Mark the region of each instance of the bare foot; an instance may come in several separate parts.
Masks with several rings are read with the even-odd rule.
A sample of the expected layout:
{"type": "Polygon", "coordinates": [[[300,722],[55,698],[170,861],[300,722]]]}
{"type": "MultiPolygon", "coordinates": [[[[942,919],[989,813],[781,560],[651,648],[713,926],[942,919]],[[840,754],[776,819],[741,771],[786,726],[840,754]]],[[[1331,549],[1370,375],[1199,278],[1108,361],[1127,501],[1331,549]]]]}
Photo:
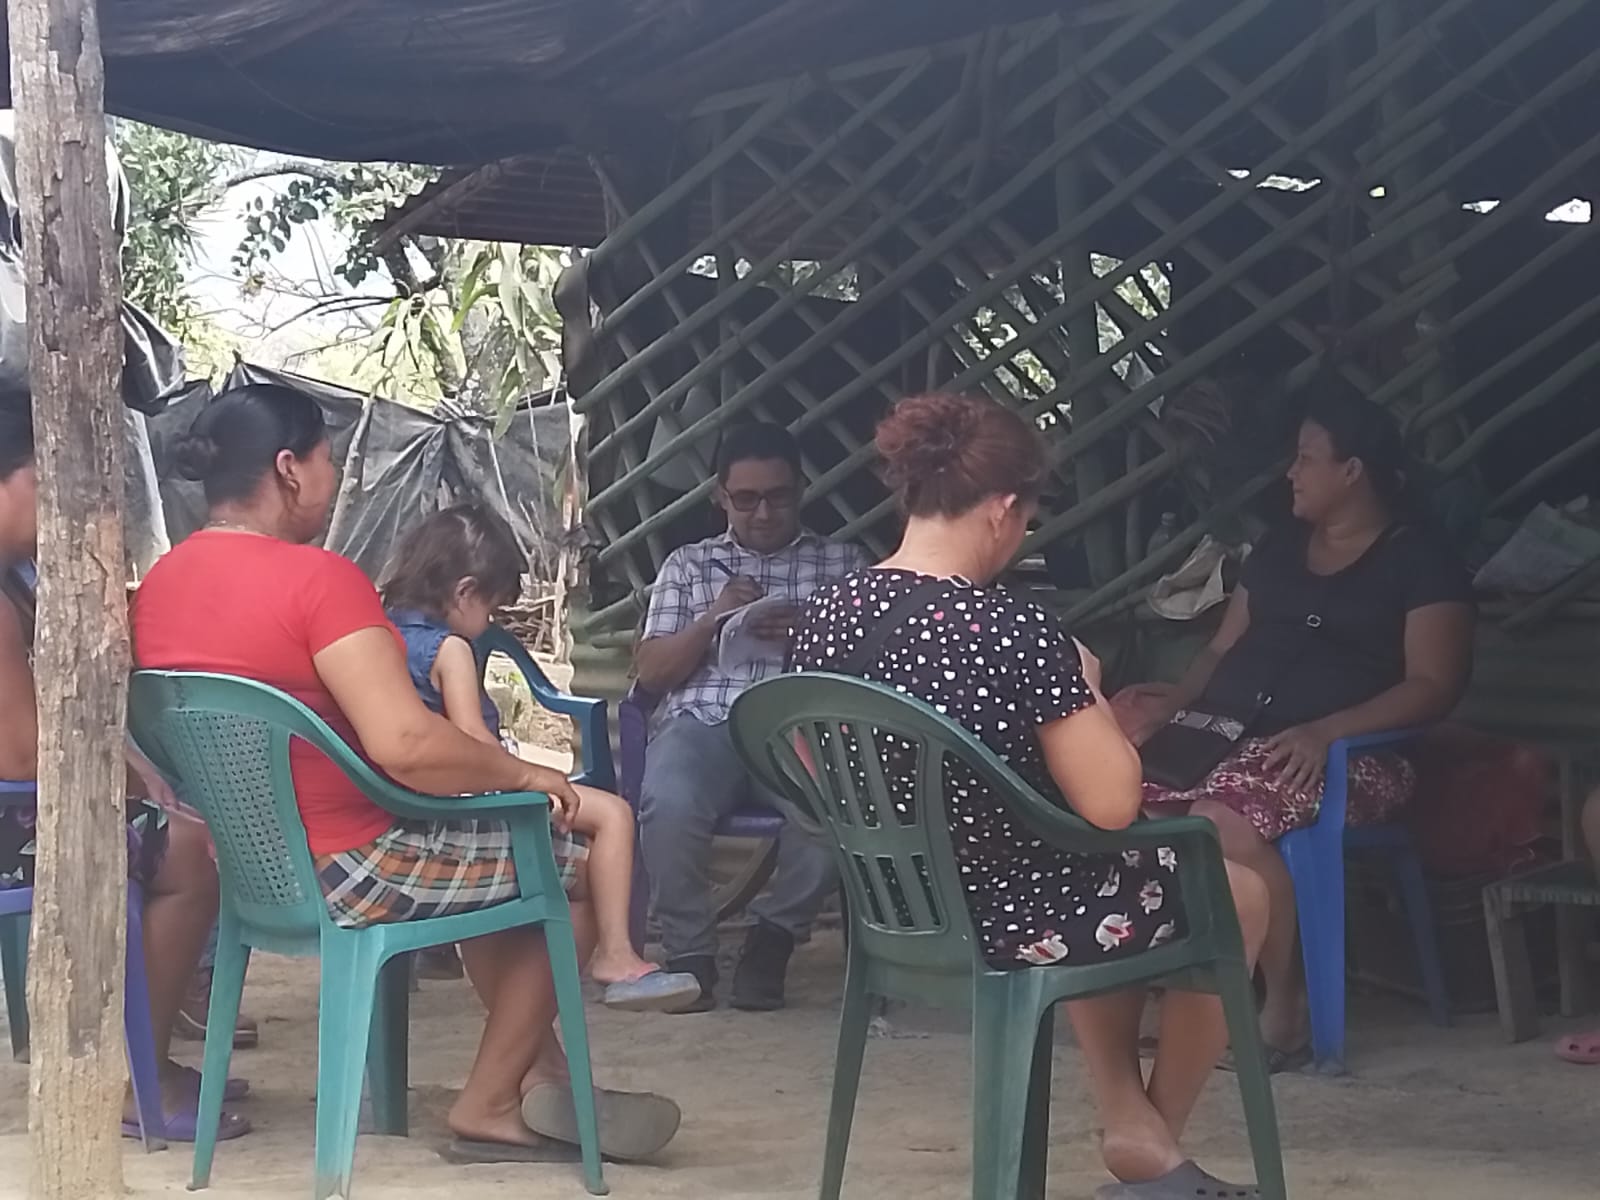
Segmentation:
{"type": "Polygon", "coordinates": [[[1280,1006],[1269,1003],[1263,1007],[1260,1019],[1260,1027],[1263,1040],[1267,1047],[1289,1053],[1295,1052],[1310,1041],[1310,1024],[1308,1003],[1302,998],[1298,1003],[1280,1006]]]}
{"type": "Polygon", "coordinates": [[[525,1125],[520,1114],[520,1105],[503,1111],[493,1111],[473,1103],[463,1094],[447,1113],[447,1127],[461,1140],[530,1146],[542,1144],[543,1140],[525,1125]]]}
{"type": "Polygon", "coordinates": [[[1103,1162],[1110,1173],[1124,1183],[1138,1183],[1160,1178],[1178,1167],[1184,1160],[1166,1124],[1154,1107],[1147,1103],[1129,1111],[1108,1116],[1108,1126],[1099,1134],[1103,1162]]]}
{"type": "Polygon", "coordinates": [[[589,975],[595,982],[607,985],[620,982],[629,982],[660,970],[659,966],[640,957],[629,946],[619,950],[597,949],[589,964],[589,975]]]}

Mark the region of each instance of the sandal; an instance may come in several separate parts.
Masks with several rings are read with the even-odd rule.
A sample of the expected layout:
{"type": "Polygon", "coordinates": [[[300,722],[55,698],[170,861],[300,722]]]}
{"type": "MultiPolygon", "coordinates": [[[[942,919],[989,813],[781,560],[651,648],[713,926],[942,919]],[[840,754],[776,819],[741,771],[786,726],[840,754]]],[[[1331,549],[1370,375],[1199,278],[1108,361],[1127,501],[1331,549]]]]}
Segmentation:
{"type": "MultiPolygon", "coordinates": [[[[655,1094],[619,1092],[596,1087],[594,1091],[600,1150],[604,1157],[626,1162],[651,1157],[673,1140],[681,1122],[681,1111],[675,1102],[655,1094]]],[[[525,1124],[538,1135],[575,1145],[580,1141],[574,1100],[569,1087],[552,1083],[537,1083],[524,1097],[522,1113],[525,1124]]]]}
{"type": "Polygon", "coordinates": [[[1554,1050],[1557,1056],[1563,1060],[1576,1065],[1589,1066],[1600,1066],[1600,1029],[1586,1033],[1567,1036],[1556,1042],[1554,1050]]]}
{"type": "Polygon", "coordinates": [[[532,1145],[486,1141],[455,1137],[437,1149],[440,1157],[454,1165],[572,1163],[581,1161],[581,1152],[574,1146],[550,1139],[543,1139],[532,1145]]]}
{"type": "MultiPolygon", "coordinates": [[[[1271,1046],[1263,1045],[1268,1075],[1300,1072],[1315,1060],[1311,1044],[1307,1043],[1293,1050],[1285,1050],[1271,1046]]],[[[1237,1071],[1232,1049],[1228,1048],[1218,1062],[1218,1069],[1233,1073],[1237,1071]]]]}
{"type": "MultiPolygon", "coordinates": [[[[176,1071],[184,1079],[185,1095],[193,1098],[192,1102],[197,1103],[202,1079],[201,1072],[193,1067],[179,1066],[176,1071]]],[[[229,1076],[225,1083],[223,1099],[227,1102],[236,1102],[247,1097],[251,1089],[248,1080],[229,1076]]]]}
{"type": "MultiPolygon", "coordinates": [[[[164,1115],[162,1135],[168,1141],[184,1143],[196,1142],[198,1118],[196,1107],[187,1107],[181,1111],[164,1115]]],[[[252,1126],[246,1118],[223,1110],[218,1126],[216,1140],[220,1142],[236,1139],[251,1132],[252,1126]]],[[[138,1140],[142,1136],[139,1120],[121,1121],[122,1137],[138,1140]]]]}
{"type": "Polygon", "coordinates": [[[1204,1171],[1189,1159],[1167,1174],[1156,1179],[1137,1183],[1117,1182],[1101,1186],[1095,1193],[1095,1200],[1259,1200],[1260,1192],[1257,1186],[1228,1183],[1204,1171]]]}
{"type": "Polygon", "coordinates": [[[674,1012],[685,1003],[700,996],[701,986],[697,976],[687,972],[670,972],[654,969],[633,979],[618,981],[605,985],[602,1002],[610,1009],[629,1012],[674,1012]]]}

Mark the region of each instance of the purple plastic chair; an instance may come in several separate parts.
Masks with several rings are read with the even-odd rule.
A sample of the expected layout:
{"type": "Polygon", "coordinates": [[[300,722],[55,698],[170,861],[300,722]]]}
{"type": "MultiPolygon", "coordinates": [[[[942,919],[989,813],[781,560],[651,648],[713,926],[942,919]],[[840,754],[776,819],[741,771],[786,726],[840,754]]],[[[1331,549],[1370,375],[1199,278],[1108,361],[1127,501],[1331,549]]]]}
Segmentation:
{"type": "MultiPolygon", "coordinates": [[[[124,1028],[134,1093],[143,1144],[147,1152],[166,1148],[165,1127],[142,948],[142,896],[136,884],[128,888],[124,1028]]],[[[0,972],[3,976],[13,1055],[19,1062],[28,1054],[29,1032],[25,988],[28,938],[33,896],[33,888],[0,888],[0,972]]],[[[0,781],[0,807],[32,807],[37,803],[35,782],[0,781]]]]}
{"type": "MultiPolygon", "coordinates": [[[[723,817],[714,831],[719,836],[773,841],[751,871],[746,873],[729,895],[719,900],[719,919],[742,909],[764,885],[776,862],[776,839],[783,830],[784,818],[771,809],[748,804],[723,817]]],[[[660,699],[635,685],[618,706],[618,736],[620,767],[619,790],[637,819],[651,715],[660,699]]],[[[649,881],[642,854],[636,852],[629,920],[630,936],[636,950],[642,950],[646,937],[649,901],[649,881]]]]}

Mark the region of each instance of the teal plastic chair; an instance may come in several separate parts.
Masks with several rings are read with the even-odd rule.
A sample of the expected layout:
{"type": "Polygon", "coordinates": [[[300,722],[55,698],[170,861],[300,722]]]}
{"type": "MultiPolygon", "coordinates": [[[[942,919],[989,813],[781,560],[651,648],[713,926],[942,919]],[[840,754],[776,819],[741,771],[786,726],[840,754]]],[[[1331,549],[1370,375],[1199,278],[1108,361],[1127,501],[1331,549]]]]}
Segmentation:
{"type": "MultiPolygon", "coordinates": [[[[554,862],[546,795],[527,792],[444,798],[419,796],[381,777],[307,707],[275,689],[249,680],[213,674],[140,671],[133,675],[129,718],[138,743],[157,766],[177,780],[206,820],[217,849],[223,894],[199,1106],[199,1130],[216,1130],[246,968],[251,950],[321,958],[315,1152],[315,1200],[349,1196],[363,1078],[366,1072],[377,1133],[404,1136],[407,1132],[408,953],[524,925],[542,925],[553,972],[579,1125],[585,1181],[591,1195],[607,1194],[600,1159],[588,1045],[575,944],[566,897],[554,862]],[[334,925],[325,906],[297,807],[287,758],[291,738],[300,738],[331,759],[367,798],[398,817],[425,819],[486,817],[504,820],[511,827],[520,898],[467,914],[349,929],[334,925]]],[[[196,1140],[192,1189],[208,1186],[216,1140],[209,1133],[196,1140]]]]}
{"type": "Polygon", "coordinates": [[[1276,1118],[1242,941],[1214,828],[1202,818],[1143,822],[1118,833],[1097,829],[1034,792],[979,741],[926,705],[882,685],[842,676],[802,673],[760,682],[740,696],[730,716],[735,744],[752,771],[831,833],[848,896],[851,925],[845,987],[820,1197],[839,1198],[873,1000],[879,998],[970,1009],[973,1035],[973,1199],[1042,1200],[1045,1186],[1053,1040],[1052,1008],[1057,1002],[1153,984],[1219,993],[1225,1008],[1259,1186],[1267,1200],[1285,1200],[1276,1118]],[[946,817],[945,763],[962,762],[1044,841],[1080,854],[1175,849],[1189,931],[1186,937],[1137,955],[1108,962],[995,971],[984,962],[963,897],[946,817]],[[914,791],[895,795],[889,781],[913,753],[914,791]]]}

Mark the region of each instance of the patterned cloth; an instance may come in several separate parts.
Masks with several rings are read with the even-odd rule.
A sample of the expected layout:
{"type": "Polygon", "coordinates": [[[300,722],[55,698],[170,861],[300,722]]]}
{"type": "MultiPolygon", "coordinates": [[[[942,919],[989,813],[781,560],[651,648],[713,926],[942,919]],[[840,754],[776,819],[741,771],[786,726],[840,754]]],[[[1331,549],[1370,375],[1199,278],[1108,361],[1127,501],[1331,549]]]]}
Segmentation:
{"type": "MultiPolygon", "coordinates": [[[[486,908],[516,898],[519,894],[508,826],[502,821],[479,819],[445,821],[403,821],[368,844],[349,851],[313,857],[330,916],[338,926],[350,927],[444,916],[486,908]]],[[[551,832],[557,867],[564,889],[570,890],[580,864],[588,855],[588,847],[579,837],[551,832]]]]}
{"type": "MultiPolygon", "coordinates": [[[[1279,782],[1277,769],[1268,768],[1269,740],[1253,737],[1217,766],[1202,784],[1181,793],[1146,782],[1143,789],[1146,805],[1189,804],[1204,800],[1220,803],[1250,820],[1263,839],[1274,842],[1285,834],[1313,823],[1320,807],[1321,789],[1313,795],[1287,791],[1279,782]]],[[[1347,825],[1360,825],[1383,821],[1409,801],[1415,786],[1415,769],[1404,756],[1391,752],[1352,756],[1348,764],[1347,825]]]]}
{"type": "MultiPolygon", "coordinates": [[[[809,601],[795,638],[795,669],[850,672],[921,698],[980,739],[1042,796],[1068,808],[1046,764],[1038,730],[1096,704],[1071,637],[1043,608],[1003,590],[950,579],[883,641],[874,663],[848,665],[853,650],[900,599],[928,579],[908,572],[878,569],[859,572],[809,601]]],[[[1140,952],[1187,934],[1173,850],[1077,855],[1040,841],[968,767],[947,759],[944,787],[956,863],[969,911],[987,963],[1001,970],[1067,961],[1092,963],[1140,952]]],[[[911,744],[886,733],[881,744],[891,794],[915,796],[920,758],[911,744]]]]}
{"type": "MultiPolygon", "coordinates": [[[[767,556],[746,548],[727,533],[674,550],[665,561],[652,592],[642,636],[647,639],[677,634],[708,612],[731,577],[742,575],[754,580],[767,596],[787,598],[801,603],[823,586],[869,565],[866,554],[858,547],[804,532],[787,547],[767,556]]],[[[726,721],[733,702],[746,687],[780,671],[782,665],[774,662],[750,662],[726,673],[712,660],[708,660],[678,689],[668,694],[657,714],[660,723],[687,714],[709,725],[726,721]]]]}
{"type": "MultiPolygon", "coordinates": [[[[148,888],[158,872],[166,852],[168,837],[168,819],[165,811],[149,801],[130,801],[127,834],[129,880],[148,888]]],[[[36,813],[32,807],[8,806],[0,809],[0,889],[34,887],[36,853],[35,830],[36,813]]]]}

